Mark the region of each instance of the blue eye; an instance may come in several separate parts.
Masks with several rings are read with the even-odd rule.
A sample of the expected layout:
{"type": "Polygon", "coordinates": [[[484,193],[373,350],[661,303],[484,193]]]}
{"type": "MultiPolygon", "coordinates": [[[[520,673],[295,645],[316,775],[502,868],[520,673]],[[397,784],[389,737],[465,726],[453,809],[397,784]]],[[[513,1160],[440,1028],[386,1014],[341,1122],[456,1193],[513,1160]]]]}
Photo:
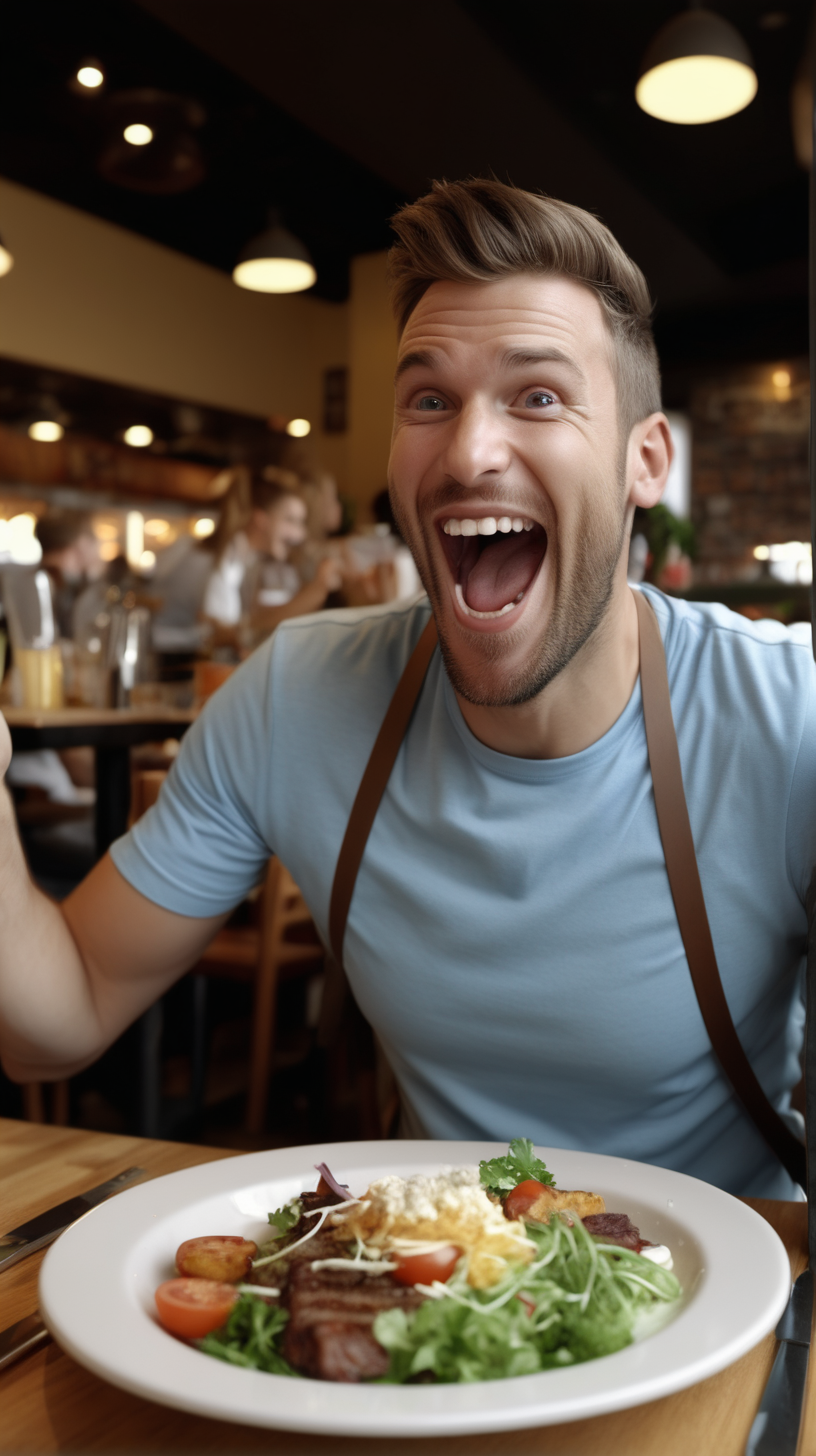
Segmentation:
{"type": "Polygon", "coordinates": [[[553,404],[555,401],[554,396],[544,391],[535,391],[525,399],[525,407],[534,409],[553,404]]]}
{"type": "Polygon", "coordinates": [[[443,411],[448,408],[447,404],[438,396],[423,396],[418,402],[417,409],[428,411],[443,411]]]}

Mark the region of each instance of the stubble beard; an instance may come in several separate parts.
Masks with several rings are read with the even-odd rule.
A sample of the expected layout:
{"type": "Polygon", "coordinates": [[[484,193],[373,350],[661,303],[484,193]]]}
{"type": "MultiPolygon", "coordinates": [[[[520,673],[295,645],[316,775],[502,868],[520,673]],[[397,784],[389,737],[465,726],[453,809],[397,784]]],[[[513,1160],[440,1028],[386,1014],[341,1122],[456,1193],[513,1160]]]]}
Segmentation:
{"type": "Polygon", "coordinates": [[[554,603],[548,624],[537,643],[529,649],[526,660],[516,669],[501,666],[524,638],[527,628],[525,623],[501,633],[468,633],[468,656],[479,655],[478,667],[465,666],[457,655],[455,644],[443,626],[443,605],[446,593],[432,550],[423,549],[422,530],[409,521],[392,489],[391,504],[400,533],[410,548],[436,617],[440,648],[447,673],[456,693],[476,707],[515,707],[533,700],[567,667],[603,623],[613,595],[615,576],[627,534],[623,484],[619,479],[616,517],[611,513],[602,522],[587,504],[577,523],[577,547],[571,562],[566,563],[560,541],[548,543],[549,566],[554,582],[554,603]]]}

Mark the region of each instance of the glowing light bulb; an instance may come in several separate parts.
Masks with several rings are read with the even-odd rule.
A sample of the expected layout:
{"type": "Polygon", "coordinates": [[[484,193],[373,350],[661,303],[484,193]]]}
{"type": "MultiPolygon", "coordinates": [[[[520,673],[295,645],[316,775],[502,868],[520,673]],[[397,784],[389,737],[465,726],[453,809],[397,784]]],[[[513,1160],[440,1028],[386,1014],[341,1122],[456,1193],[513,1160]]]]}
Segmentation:
{"type": "Polygon", "coordinates": [[[669,60],[647,72],[636,85],[636,99],[641,109],[654,117],[677,124],[695,125],[723,119],[741,111],[753,100],[757,90],[757,79],[753,70],[742,62],[717,55],[692,55],[669,60]]]}
{"type": "Polygon", "coordinates": [[[277,293],[286,293],[302,291],[312,286],[316,280],[316,271],[311,264],[297,259],[250,259],[237,265],[233,272],[233,280],[241,287],[254,291],[277,293]]]}
{"type": "Polygon", "coordinates": [[[774,370],[771,377],[773,385],[777,388],[784,389],[789,388],[791,384],[791,373],[785,368],[774,370]]]}
{"type": "Polygon", "coordinates": [[[28,434],[31,439],[40,442],[52,443],[60,440],[64,434],[63,426],[54,420],[40,420],[32,423],[28,429],[28,434]]]}
{"type": "Polygon", "coordinates": [[[289,421],[286,427],[286,432],[290,437],[301,438],[307,436],[311,430],[311,425],[308,420],[301,418],[296,418],[289,421]]]}
{"type": "Polygon", "coordinates": [[[124,130],[123,134],[125,141],[134,146],[143,146],[149,144],[153,139],[154,134],[151,128],[144,124],[138,123],[134,123],[127,126],[124,130]]]}
{"type": "Polygon", "coordinates": [[[193,535],[198,539],[204,539],[211,535],[215,529],[215,521],[210,518],[200,518],[193,523],[192,530],[193,535]]]}
{"type": "Polygon", "coordinates": [[[137,424],[132,426],[125,430],[123,437],[125,443],[132,447],[141,448],[148,446],[152,443],[154,436],[153,431],[146,425],[137,424]]]}
{"type": "Polygon", "coordinates": [[[88,89],[95,89],[102,85],[104,81],[104,73],[96,65],[85,65],[80,67],[77,73],[76,78],[80,85],[88,89]]]}

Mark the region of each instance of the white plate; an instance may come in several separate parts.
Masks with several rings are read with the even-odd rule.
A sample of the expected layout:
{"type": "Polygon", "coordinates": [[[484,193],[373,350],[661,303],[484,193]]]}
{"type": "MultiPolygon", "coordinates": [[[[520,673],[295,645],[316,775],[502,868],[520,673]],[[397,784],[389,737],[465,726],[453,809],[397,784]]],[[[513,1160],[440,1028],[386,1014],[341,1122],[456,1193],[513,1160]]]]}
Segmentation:
{"type": "Polygon", "coordinates": [[[62,1348],[94,1373],[135,1394],[189,1412],[246,1424],[330,1435],[385,1436],[445,1435],[529,1427],[586,1418],[650,1401],[703,1380],[738,1359],[774,1327],[790,1293],[790,1268],[785,1248],[769,1224],[749,1208],[714,1187],[676,1172],[613,1157],[539,1148],[560,1187],[601,1192],[610,1210],[627,1212],[647,1239],[670,1245],[685,1296],[674,1319],[659,1332],[615,1354],[569,1368],[519,1378],[465,1385],[415,1386],[341,1385],[243,1370],[204,1355],[163,1332],[155,1318],[154,1290],[173,1273],[174,1251],[184,1239],[205,1234],[265,1235],[267,1213],[315,1184],[314,1164],[325,1159],[336,1176],[358,1193],[383,1173],[431,1172],[444,1165],[471,1165],[507,1151],[499,1143],[407,1142],[338,1144],[264,1152],[193,1167],[128,1190],[88,1213],[64,1233],[47,1254],[40,1276],[40,1306],[49,1329],[62,1348]]]}

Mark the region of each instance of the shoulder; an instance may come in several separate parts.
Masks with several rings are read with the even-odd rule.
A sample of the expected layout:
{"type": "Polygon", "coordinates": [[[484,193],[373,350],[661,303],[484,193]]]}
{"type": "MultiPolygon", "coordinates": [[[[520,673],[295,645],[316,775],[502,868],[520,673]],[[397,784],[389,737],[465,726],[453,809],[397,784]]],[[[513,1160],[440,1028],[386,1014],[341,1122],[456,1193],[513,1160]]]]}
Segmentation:
{"type": "Polygon", "coordinates": [[[705,697],[719,709],[749,710],[754,718],[765,717],[790,726],[792,718],[804,711],[814,674],[810,625],[802,623],[788,628],[773,620],[752,621],[718,603],[691,602],[665,596],[653,587],[643,588],[657,614],[665,647],[672,694],[705,697]]]}
{"type": "Polygon", "coordinates": [[[283,622],[270,641],[274,677],[303,687],[311,683],[322,689],[353,689],[364,683],[375,688],[377,694],[390,697],[430,615],[430,605],[424,593],[414,599],[376,607],[331,610],[283,622]]]}

